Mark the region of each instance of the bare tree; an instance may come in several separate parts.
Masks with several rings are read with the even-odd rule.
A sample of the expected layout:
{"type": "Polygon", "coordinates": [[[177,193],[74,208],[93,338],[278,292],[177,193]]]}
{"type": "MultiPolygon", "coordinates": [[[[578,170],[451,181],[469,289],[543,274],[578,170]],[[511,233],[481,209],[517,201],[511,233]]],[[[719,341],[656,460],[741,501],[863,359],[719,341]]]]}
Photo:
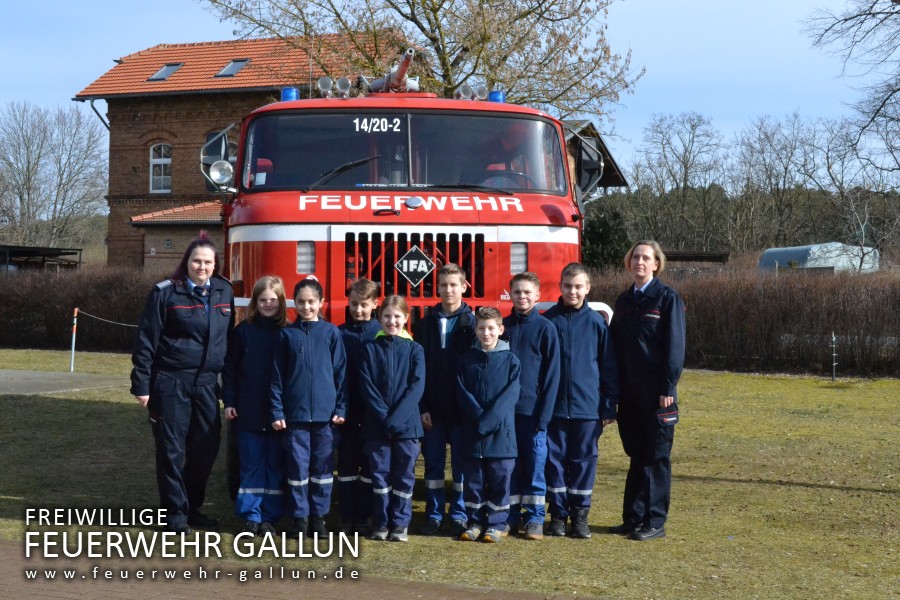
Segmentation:
{"type": "Polygon", "coordinates": [[[462,84],[478,84],[505,89],[509,101],[539,106],[562,117],[583,114],[602,115],[644,72],[632,69],[630,55],[614,54],[605,36],[607,8],[613,0],[500,0],[489,2],[462,0],[206,0],[212,10],[222,18],[236,22],[236,34],[248,37],[277,36],[308,51],[322,69],[335,53],[352,61],[355,67],[374,75],[383,72],[406,44],[425,51],[421,63],[423,88],[451,98],[462,84]],[[318,35],[333,32],[342,36],[318,35]]]}
{"type": "MultiPolygon", "coordinates": [[[[669,247],[697,250],[709,250],[721,246],[726,197],[721,184],[725,159],[725,149],[720,132],[714,128],[708,118],[695,112],[688,112],[677,115],[654,115],[644,133],[644,143],[638,151],[638,163],[635,182],[645,182],[637,191],[639,195],[652,190],[657,199],[656,216],[668,231],[661,235],[669,247]]],[[[655,210],[649,206],[643,206],[641,210],[655,210]]]]}
{"type": "Polygon", "coordinates": [[[735,167],[743,174],[743,188],[739,190],[739,201],[735,208],[744,227],[749,228],[753,247],[784,246],[803,240],[811,220],[817,217],[810,209],[813,192],[807,188],[808,180],[802,168],[806,138],[811,135],[809,125],[796,113],[780,121],[769,117],[758,118],[741,132],[736,139],[735,167]]]}
{"type": "Polygon", "coordinates": [[[14,102],[6,105],[0,112],[0,223],[5,222],[0,234],[7,243],[55,246],[65,242],[83,218],[100,213],[105,207],[104,196],[107,182],[106,135],[99,123],[88,118],[76,108],[49,110],[24,102],[14,102]]]}
{"type": "Polygon", "coordinates": [[[804,173],[817,187],[827,192],[840,218],[845,243],[855,246],[860,270],[873,249],[882,250],[886,247],[896,243],[900,227],[900,205],[896,192],[896,179],[891,183],[891,173],[880,168],[867,154],[867,149],[854,143],[856,136],[855,124],[845,119],[840,121],[821,121],[814,138],[810,143],[803,162],[804,173]]]}
{"type": "Polygon", "coordinates": [[[851,142],[855,145],[860,143],[864,135],[879,130],[892,132],[885,138],[893,162],[880,162],[881,168],[900,170],[897,150],[900,137],[900,0],[849,0],[843,11],[817,11],[809,22],[809,29],[815,46],[830,48],[844,60],[844,73],[874,78],[874,82],[865,88],[866,94],[856,107],[860,116],[851,142]]]}

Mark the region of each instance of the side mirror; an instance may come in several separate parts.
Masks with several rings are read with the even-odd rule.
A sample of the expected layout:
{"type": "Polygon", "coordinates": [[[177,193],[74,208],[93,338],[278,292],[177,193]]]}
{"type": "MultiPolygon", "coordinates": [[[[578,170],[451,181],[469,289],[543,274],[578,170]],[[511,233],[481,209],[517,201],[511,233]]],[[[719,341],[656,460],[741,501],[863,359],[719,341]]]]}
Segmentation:
{"type": "Polygon", "coordinates": [[[577,184],[585,198],[590,198],[594,193],[603,175],[605,164],[596,140],[578,135],[576,149],[576,172],[577,184]]]}

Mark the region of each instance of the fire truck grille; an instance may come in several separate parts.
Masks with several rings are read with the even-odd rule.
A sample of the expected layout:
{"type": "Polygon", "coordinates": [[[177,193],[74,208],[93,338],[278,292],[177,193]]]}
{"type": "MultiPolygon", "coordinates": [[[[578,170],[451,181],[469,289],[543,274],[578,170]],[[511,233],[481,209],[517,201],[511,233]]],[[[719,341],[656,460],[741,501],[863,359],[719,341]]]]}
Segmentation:
{"type": "Polygon", "coordinates": [[[438,298],[437,272],[444,264],[455,263],[466,271],[468,287],[464,298],[484,298],[484,236],[480,234],[467,234],[347,233],[345,239],[345,248],[347,285],[357,278],[367,278],[379,284],[382,296],[399,295],[411,298],[438,298]],[[437,266],[417,286],[413,286],[394,266],[412,247],[418,247],[437,266]]]}

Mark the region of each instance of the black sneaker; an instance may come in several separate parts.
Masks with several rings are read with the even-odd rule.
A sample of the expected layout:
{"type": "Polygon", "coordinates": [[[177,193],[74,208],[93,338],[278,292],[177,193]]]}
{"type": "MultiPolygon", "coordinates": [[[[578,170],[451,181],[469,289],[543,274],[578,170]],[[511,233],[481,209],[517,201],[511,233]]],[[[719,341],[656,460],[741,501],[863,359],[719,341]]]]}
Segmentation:
{"type": "Polygon", "coordinates": [[[262,522],[256,534],[260,537],[265,537],[266,535],[270,535],[275,536],[277,532],[275,526],[270,522],[262,522]]]}
{"type": "Polygon", "coordinates": [[[553,516],[546,528],[546,536],[562,537],[566,535],[566,517],[553,516]]]}
{"type": "Polygon", "coordinates": [[[218,527],[219,523],[217,519],[208,516],[198,510],[190,511],[188,518],[188,524],[193,527],[204,529],[212,529],[218,527]]]}
{"type": "Polygon", "coordinates": [[[451,536],[457,538],[465,532],[470,529],[466,521],[464,520],[453,520],[450,526],[450,532],[451,536]]]}
{"type": "Polygon", "coordinates": [[[312,537],[317,534],[319,538],[324,538],[328,536],[328,529],[327,529],[324,517],[318,516],[311,516],[309,523],[308,535],[312,537]]]}
{"type": "Polygon", "coordinates": [[[178,533],[184,535],[191,535],[193,532],[190,526],[186,523],[179,523],[175,524],[167,524],[166,531],[171,532],[178,533]]]}
{"type": "Polygon", "coordinates": [[[437,534],[440,529],[442,524],[441,520],[437,519],[428,519],[425,523],[420,530],[420,534],[426,536],[432,536],[437,534]]]}
{"type": "Polygon", "coordinates": [[[306,536],[308,527],[308,520],[305,516],[300,518],[294,518],[292,521],[291,526],[287,529],[287,533],[292,537],[300,536],[298,535],[302,534],[306,536]]]}
{"type": "Polygon", "coordinates": [[[536,521],[528,521],[525,525],[522,531],[523,533],[523,538],[527,540],[538,540],[543,539],[543,523],[536,521]]]}
{"type": "Polygon", "coordinates": [[[390,531],[389,537],[390,541],[399,542],[408,542],[408,534],[407,527],[393,527],[390,531]]]}
{"type": "Polygon", "coordinates": [[[259,533],[260,527],[260,523],[253,521],[246,521],[242,529],[242,533],[249,533],[255,536],[259,533]]]}
{"type": "Polygon", "coordinates": [[[571,537],[582,539],[587,539],[591,538],[591,531],[588,522],[588,516],[590,508],[575,508],[571,516],[572,524],[570,533],[571,537]]]}

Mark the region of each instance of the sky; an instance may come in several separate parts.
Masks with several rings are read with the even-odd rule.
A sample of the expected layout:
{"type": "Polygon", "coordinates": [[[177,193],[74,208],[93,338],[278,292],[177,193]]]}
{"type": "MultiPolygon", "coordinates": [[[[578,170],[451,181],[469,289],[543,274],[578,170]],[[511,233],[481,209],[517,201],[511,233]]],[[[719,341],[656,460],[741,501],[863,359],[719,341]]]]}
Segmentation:
{"type": "MultiPolygon", "coordinates": [[[[601,130],[611,135],[607,142],[620,165],[630,163],[652,115],[695,111],[705,116],[729,138],[760,116],[784,117],[796,111],[808,118],[835,118],[852,113],[849,105],[858,98],[861,81],[841,77],[841,59],[813,48],[803,24],[816,9],[840,7],[847,0],[618,0],[609,9],[607,34],[615,53],[632,52],[632,66],[646,68],[646,74],[612,111],[613,123],[601,123],[601,130]]],[[[112,60],[162,43],[181,43],[233,39],[233,24],[220,21],[197,0],[154,0],[150,2],[96,0],[86,3],[57,0],[35,0],[10,3],[4,10],[0,54],[6,56],[0,106],[23,100],[43,107],[70,106],[71,98],[115,65],[112,60]]]]}

